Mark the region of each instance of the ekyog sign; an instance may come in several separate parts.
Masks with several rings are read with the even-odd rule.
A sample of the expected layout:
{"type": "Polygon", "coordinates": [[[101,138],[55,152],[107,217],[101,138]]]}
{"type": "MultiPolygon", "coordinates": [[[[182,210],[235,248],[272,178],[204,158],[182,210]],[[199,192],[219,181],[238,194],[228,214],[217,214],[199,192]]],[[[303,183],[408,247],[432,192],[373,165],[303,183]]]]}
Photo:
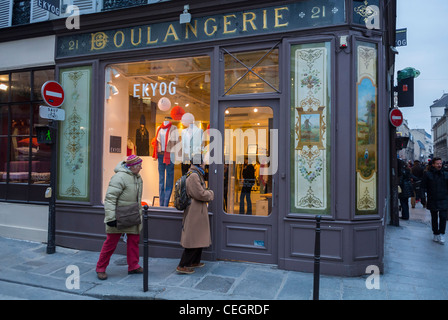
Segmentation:
{"type": "Polygon", "coordinates": [[[60,15],[60,1],[58,0],[37,0],[37,6],[49,12],[58,16],[60,15]]]}

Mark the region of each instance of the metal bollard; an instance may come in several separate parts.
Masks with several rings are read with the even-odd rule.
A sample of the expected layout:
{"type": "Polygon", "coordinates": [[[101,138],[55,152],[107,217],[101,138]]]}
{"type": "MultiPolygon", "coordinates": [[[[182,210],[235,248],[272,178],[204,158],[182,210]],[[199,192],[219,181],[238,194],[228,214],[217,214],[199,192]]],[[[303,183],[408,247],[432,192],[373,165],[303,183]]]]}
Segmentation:
{"type": "Polygon", "coordinates": [[[317,214],[316,219],[315,240],[314,261],[314,273],[313,294],[313,300],[319,300],[319,292],[320,270],[320,235],[321,231],[320,226],[321,216],[317,214]]]}
{"type": "Polygon", "coordinates": [[[143,241],[144,245],[144,262],[143,260],[144,265],[143,270],[144,271],[143,278],[143,291],[146,292],[148,291],[148,239],[148,205],[144,205],[143,210],[144,208],[143,215],[143,225],[144,237],[143,241]]]}

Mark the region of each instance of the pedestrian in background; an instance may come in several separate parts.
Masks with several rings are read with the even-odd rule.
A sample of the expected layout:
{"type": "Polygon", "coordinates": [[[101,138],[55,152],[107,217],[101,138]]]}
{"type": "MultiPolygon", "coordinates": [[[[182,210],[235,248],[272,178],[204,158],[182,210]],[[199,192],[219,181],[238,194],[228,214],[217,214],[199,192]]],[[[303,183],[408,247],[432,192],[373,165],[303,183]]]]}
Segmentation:
{"type": "Polygon", "coordinates": [[[402,211],[401,218],[405,220],[409,220],[409,199],[414,193],[411,179],[415,179],[415,176],[412,175],[410,170],[408,166],[404,164],[401,169],[400,174],[401,172],[399,184],[402,192],[398,194],[401,206],[402,211]]]}
{"type": "Polygon", "coordinates": [[[205,174],[205,165],[200,154],[193,157],[186,182],[186,192],[191,199],[191,203],[185,210],[183,216],[181,240],[181,244],[184,249],[182,256],[176,271],[180,273],[190,274],[194,272],[194,268],[203,267],[205,264],[200,262],[203,248],[211,246],[211,237],[207,203],[213,200],[214,196],[214,192],[206,188],[204,176],[205,174]]]}
{"type": "Polygon", "coordinates": [[[423,178],[423,175],[424,169],[421,164],[419,160],[414,160],[414,164],[411,168],[411,172],[416,178],[417,179],[413,181],[414,194],[411,198],[411,204],[412,208],[415,208],[415,203],[419,201],[421,201],[422,204],[425,209],[426,205],[426,199],[423,193],[422,194],[421,182],[423,178]]]}
{"type": "Polygon", "coordinates": [[[245,158],[242,173],[243,182],[240,197],[240,209],[239,214],[243,214],[252,215],[252,209],[251,192],[252,188],[255,183],[255,169],[253,165],[248,163],[248,158],[245,158]],[[245,214],[245,209],[244,198],[247,202],[247,209],[245,214]]]}
{"type": "Polygon", "coordinates": [[[446,227],[446,223],[448,208],[448,173],[442,170],[442,159],[437,157],[432,159],[432,164],[429,170],[425,171],[423,176],[422,187],[427,191],[427,209],[430,210],[433,235],[433,241],[444,244],[445,240],[444,236],[446,227]]]}
{"type": "Polygon", "coordinates": [[[141,224],[117,230],[116,208],[120,206],[127,206],[137,202],[140,208],[139,210],[141,216],[141,203],[143,182],[139,173],[142,168],[142,159],[135,155],[130,155],[126,161],[122,161],[114,168],[115,173],[112,177],[109,184],[104,202],[106,231],[107,237],[102,247],[96,269],[97,275],[100,280],[107,279],[106,269],[109,264],[110,259],[116,248],[121,235],[125,233],[127,236],[127,252],[128,274],[143,273],[143,269],[139,266],[139,247],[138,247],[140,236],[141,224]]]}

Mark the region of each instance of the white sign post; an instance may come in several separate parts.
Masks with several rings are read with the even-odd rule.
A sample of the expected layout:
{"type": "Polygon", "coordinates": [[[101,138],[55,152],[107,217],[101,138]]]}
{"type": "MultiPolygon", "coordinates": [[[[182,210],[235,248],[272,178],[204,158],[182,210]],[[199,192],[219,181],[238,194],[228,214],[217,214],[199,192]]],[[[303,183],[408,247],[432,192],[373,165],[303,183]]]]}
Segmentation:
{"type": "Polygon", "coordinates": [[[65,120],[65,110],[63,109],[53,107],[43,106],[41,105],[39,108],[39,116],[42,118],[46,119],[62,121],[65,120]]]}

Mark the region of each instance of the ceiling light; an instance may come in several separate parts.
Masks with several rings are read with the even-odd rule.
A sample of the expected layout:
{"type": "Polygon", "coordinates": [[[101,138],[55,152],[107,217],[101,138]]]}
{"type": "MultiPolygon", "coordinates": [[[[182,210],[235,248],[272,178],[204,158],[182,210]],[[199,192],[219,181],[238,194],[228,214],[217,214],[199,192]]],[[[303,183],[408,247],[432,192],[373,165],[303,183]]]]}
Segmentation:
{"type": "Polygon", "coordinates": [[[117,95],[119,92],[116,86],[111,84],[110,83],[111,92],[112,90],[113,95],[117,95]]]}
{"type": "Polygon", "coordinates": [[[256,108],[255,107],[253,111],[255,112],[258,112],[258,109],[256,108]]]}
{"type": "Polygon", "coordinates": [[[112,73],[116,79],[117,78],[120,76],[120,73],[116,70],[117,69],[111,68],[112,73]]]}

